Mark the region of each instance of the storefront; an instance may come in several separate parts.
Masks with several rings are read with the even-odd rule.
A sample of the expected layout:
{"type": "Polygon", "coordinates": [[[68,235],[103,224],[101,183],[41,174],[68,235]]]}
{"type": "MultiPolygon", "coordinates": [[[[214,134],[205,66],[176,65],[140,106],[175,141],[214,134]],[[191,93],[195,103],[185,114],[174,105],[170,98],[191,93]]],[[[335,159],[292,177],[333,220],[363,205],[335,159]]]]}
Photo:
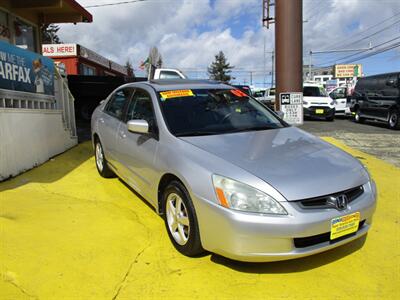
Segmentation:
{"type": "Polygon", "coordinates": [[[56,64],[61,65],[65,68],[65,72],[69,75],[86,75],[109,76],[127,76],[127,71],[125,67],[104,57],[92,50],[78,44],[44,44],[42,47],[42,52],[44,56],[52,58],[56,64]]]}
{"type": "Polygon", "coordinates": [[[41,49],[41,40],[40,27],[42,24],[63,23],[92,22],[92,15],[73,0],[0,0],[0,40],[4,41],[30,51],[40,53],[41,49]]]}
{"type": "Polygon", "coordinates": [[[0,181],[7,179],[44,162],[50,158],[72,147],[77,144],[77,137],[74,112],[74,99],[64,79],[55,69],[53,60],[41,55],[41,37],[40,28],[43,24],[88,22],[92,22],[92,16],[74,0],[0,0],[0,126],[1,130],[0,157],[0,181]]]}

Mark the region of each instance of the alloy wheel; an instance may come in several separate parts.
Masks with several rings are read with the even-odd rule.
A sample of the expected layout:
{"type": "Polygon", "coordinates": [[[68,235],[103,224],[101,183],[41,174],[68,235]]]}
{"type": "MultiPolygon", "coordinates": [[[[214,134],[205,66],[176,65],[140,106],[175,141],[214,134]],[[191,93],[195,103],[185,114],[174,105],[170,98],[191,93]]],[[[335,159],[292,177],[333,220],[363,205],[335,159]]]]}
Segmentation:
{"type": "Polygon", "coordinates": [[[96,152],[95,150],[96,156],[96,164],[100,172],[103,170],[104,162],[104,157],[101,145],[98,141],[98,143],[96,143],[96,152]]]}
{"type": "Polygon", "coordinates": [[[189,239],[190,231],[190,224],[187,209],[182,199],[177,193],[172,193],[168,195],[166,203],[166,213],[168,228],[172,236],[176,242],[180,245],[185,245],[189,239]]]}
{"type": "Polygon", "coordinates": [[[397,125],[398,120],[398,116],[396,112],[394,112],[390,115],[389,121],[389,125],[392,129],[393,128],[397,125]]]}

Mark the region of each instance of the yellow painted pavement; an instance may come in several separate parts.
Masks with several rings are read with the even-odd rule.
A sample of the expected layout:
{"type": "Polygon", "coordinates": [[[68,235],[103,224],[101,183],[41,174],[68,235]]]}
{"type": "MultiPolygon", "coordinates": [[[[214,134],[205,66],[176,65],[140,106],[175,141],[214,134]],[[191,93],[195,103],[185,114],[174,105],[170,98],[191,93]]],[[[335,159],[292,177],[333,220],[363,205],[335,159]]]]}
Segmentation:
{"type": "Polygon", "coordinates": [[[399,229],[400,201],[400,169],[371,156],[349,148],[331,138],[325,139],[358,157],[369,169],[378,186],[379,198],[373,226],[365,240],[360,240],[321,254],[291,261],[257,264],[235,262],[211,254],[198,258],[188,258],[177,253],[168,239],[162,219],[142,200],[118,179],[103,179],[97,174],[90,143],[82,144],[39,167],[0,184],[0,299],[218,299],[400,299],[400,233],[399,229]]]}

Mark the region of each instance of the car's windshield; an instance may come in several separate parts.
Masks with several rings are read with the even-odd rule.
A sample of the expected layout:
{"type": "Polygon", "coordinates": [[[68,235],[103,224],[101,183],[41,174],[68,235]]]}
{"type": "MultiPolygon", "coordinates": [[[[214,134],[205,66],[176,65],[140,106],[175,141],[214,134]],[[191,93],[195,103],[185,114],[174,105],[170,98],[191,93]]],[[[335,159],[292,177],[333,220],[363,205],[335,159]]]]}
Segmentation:
{"type": "Polygon", "coordinates": [[[159,92],[159,101],[166,122],[171,133],[178,136],[210,135],[246,131],[265,130],[285,127],[287,125],[277,117],[268,109],[257,101],[238,89],[190,89],[186,90],[179,90],[159,92]]]}
{"type": "Polygon", "coordinates": [[[260,97],[264,97],[265,93],[265,91],[263,90],[261,91],[257,91],[253,92],[253,96],[258,98],[260,97]]]}
{"type": "Polygon", "coordinates": [[[314,87],[306,86],[303,89],[303,96],[312,97],[327,97],[327,94],[324,88],[322,87],[312,86],[314,87]]]}

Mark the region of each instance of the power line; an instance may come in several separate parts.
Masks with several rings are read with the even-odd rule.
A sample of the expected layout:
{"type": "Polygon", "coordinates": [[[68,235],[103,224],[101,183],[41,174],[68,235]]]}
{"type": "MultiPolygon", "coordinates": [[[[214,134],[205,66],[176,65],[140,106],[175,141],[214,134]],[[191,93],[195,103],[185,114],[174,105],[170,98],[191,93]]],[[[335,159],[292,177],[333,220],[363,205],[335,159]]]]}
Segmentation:
{"type": "MultiPolygon", "coordinates": [[[[360,54],[364,53],[368,51],[370,51],[370,49],[367,49],[363,50],[353,54],[339,58],[331,60],[328,61],[323,64],[328,64],[339,61],[344,60],[348,58],[353,57],[360,54]]],[[[400,35],[392,39],[377,45],[372,48],[373,49],[389,43],[398,39],[400,39],[400,35]]]]}
{"type": "Polygon", "coordinates": [[[84,8],[92,8],[108,6],[122,5],[127,4],[139,2],[144,2],[149,0],[130,0],[128,1],[124,1],[112,3],[99,4],[95,5],[84,6],[84,8]]]}
{"type": "Polygon", "coordinates": [[[400,15],[400,11],[390,17],[379,22],[359,32],[355,32],[352,34],[343,39],[339,40],[339,42],[336,42],[329,45],[324,48],[329,48],[336,45],[341,43],[345,41],[354,36],[362,34],[392,19],[400,15]]]}
{"type": "Polygon", "coordinates": [[[363,55],[365,56],[358,57],[354,59],[347,61],[344,62],[345,64],[350,63],[355,61],[359,61],[384,52],[391,50],[395,48],[400,47],[400,42],[398,42],[393,44],[392,44],[378,51],[369,54],[363,55]]]}
{"type": "Polygon", "coordinates": [[[344,47],[348,47],[357,43],[361,41],[365,40],[382,32],[388,29],[391,29],[393,25],[400,23],[400,19],[393,23],[367,36],[357,40],[348,44],[343,46],[344,47]]]}

